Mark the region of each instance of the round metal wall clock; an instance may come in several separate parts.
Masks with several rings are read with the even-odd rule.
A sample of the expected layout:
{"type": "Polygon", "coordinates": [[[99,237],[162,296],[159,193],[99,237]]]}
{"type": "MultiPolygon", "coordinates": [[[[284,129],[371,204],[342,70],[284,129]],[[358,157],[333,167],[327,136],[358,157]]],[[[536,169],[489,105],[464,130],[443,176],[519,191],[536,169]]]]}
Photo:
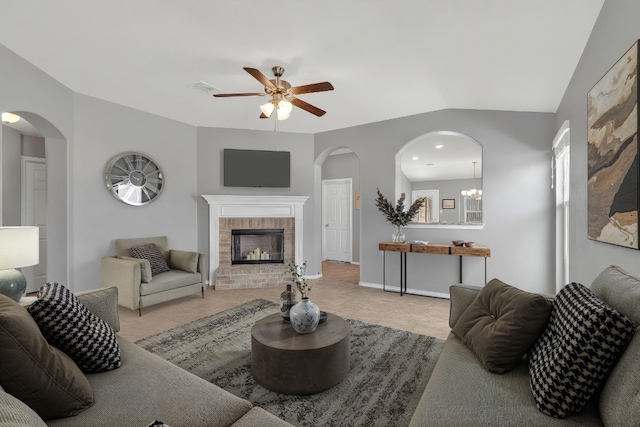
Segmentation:
{"type": "Polygon", "coordinates": [[[108,162],[105,173],[106,184],[107,188],[115,198],[129,205],[138,206],[146,205],[156,199],[160,194],[164,186],[164,175],[157,163],[147,156],[136,152],[127,152],[116,155],[108,162]]]}

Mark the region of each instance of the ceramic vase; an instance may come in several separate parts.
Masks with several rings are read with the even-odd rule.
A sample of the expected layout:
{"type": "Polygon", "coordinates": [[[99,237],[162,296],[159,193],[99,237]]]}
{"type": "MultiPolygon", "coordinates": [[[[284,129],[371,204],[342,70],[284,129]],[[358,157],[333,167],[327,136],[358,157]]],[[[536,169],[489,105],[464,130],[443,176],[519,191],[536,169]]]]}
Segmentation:
{"type": "Polygon", "coordinates": [[[290,321],[292,326],[295,331],[301,334],[307,334],[315,331],[319,323],[320,317],[320,311],[317,305],[310,301],[308,297],[304,297],[290,309],[290,321]]]}
{"type": "Polygon", "coordinates": [[[394,233],[392,234],[392,238],[394,243],[404,243],[405,241],[405,236],[403,232],[403,226],[399,225],[397,225],[396,224],[394,233]]]}

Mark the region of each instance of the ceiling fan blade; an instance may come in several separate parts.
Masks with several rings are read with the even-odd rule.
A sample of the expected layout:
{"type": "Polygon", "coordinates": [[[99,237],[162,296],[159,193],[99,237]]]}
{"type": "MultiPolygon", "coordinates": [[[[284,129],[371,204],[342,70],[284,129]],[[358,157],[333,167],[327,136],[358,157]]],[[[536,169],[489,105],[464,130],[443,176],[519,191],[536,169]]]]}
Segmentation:
{"type": "Polygon", "coordinates": [[[229,97],[248,96],[264,96],[267,94],[265,93],[224,93],[222,94],[215,94],[212,96],[217,97],[229,97]]]}
{"type": "Polygon", "coordinates": [[[266,88],[275,89],[275,86],[265,75],[255,68],[243,67],[243,69],[256,79],[266,87],[266,88]]]}
{"type": "Polygon", "coordinates": [[[262,114],[258,117],[261,119],[266,119],[271,118],[263,113],[260,113],[262,114]]]}
{"type": "Polygon", "coordinates": [[[309,93],[327,91],[335,90],[331,83],[327,82],[321,82],[319,83],[310,84],[301,86],[291,87],[289,90],[290,93],[295,95],[309,93]]]}
{"type": "Polygon", "coordinates": [[[319,117],[323,116],[327,112],[323,110],[316,107],[297,98],[292,98],[288,100],[295,106],[313,114],[319,117]]]}

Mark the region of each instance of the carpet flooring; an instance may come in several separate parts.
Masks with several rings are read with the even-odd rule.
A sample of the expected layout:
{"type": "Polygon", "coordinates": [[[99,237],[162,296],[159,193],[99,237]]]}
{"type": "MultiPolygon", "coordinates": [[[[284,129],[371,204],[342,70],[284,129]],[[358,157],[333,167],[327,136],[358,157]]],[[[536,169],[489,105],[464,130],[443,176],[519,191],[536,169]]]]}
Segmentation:
{"type": "Polygon", "coordinates": [[[268,390],[256,383],[251,374],[250,357],[251,328],[255,322],[280,310],[274,302],[258,299],[135,342],[140,346],[246,400],[297,426],[404,426],[408,425],[442,348],[443,340],[355,320],[347,319],[351,329],[351,363],[349,375],[336,386],[324,392],[309,396],[295,396],[276,393],[268,390]]]}

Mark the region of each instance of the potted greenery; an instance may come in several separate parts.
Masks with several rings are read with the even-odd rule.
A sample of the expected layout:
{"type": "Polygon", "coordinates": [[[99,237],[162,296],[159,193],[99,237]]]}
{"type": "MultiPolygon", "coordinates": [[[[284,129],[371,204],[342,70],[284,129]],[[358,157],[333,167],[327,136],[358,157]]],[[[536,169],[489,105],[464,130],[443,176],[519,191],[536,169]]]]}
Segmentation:
{"type": "Polygon", "coordinates": [[[420,208],[424,203],[426,199],[425,197],[421,197],[415,200],[413,204],[405,211],[404,203],[405,201],[405,197],[404,192],[399,199],[395,207],[386,199],[377,187],[377,194],[376,205],[380,211],[384,214],[386,219],[397,228],[393,234],[393,242],[405,242],[405,237],[402,228],[407,224],[412,221],[415,216],[418,212],[420,208]]]}

